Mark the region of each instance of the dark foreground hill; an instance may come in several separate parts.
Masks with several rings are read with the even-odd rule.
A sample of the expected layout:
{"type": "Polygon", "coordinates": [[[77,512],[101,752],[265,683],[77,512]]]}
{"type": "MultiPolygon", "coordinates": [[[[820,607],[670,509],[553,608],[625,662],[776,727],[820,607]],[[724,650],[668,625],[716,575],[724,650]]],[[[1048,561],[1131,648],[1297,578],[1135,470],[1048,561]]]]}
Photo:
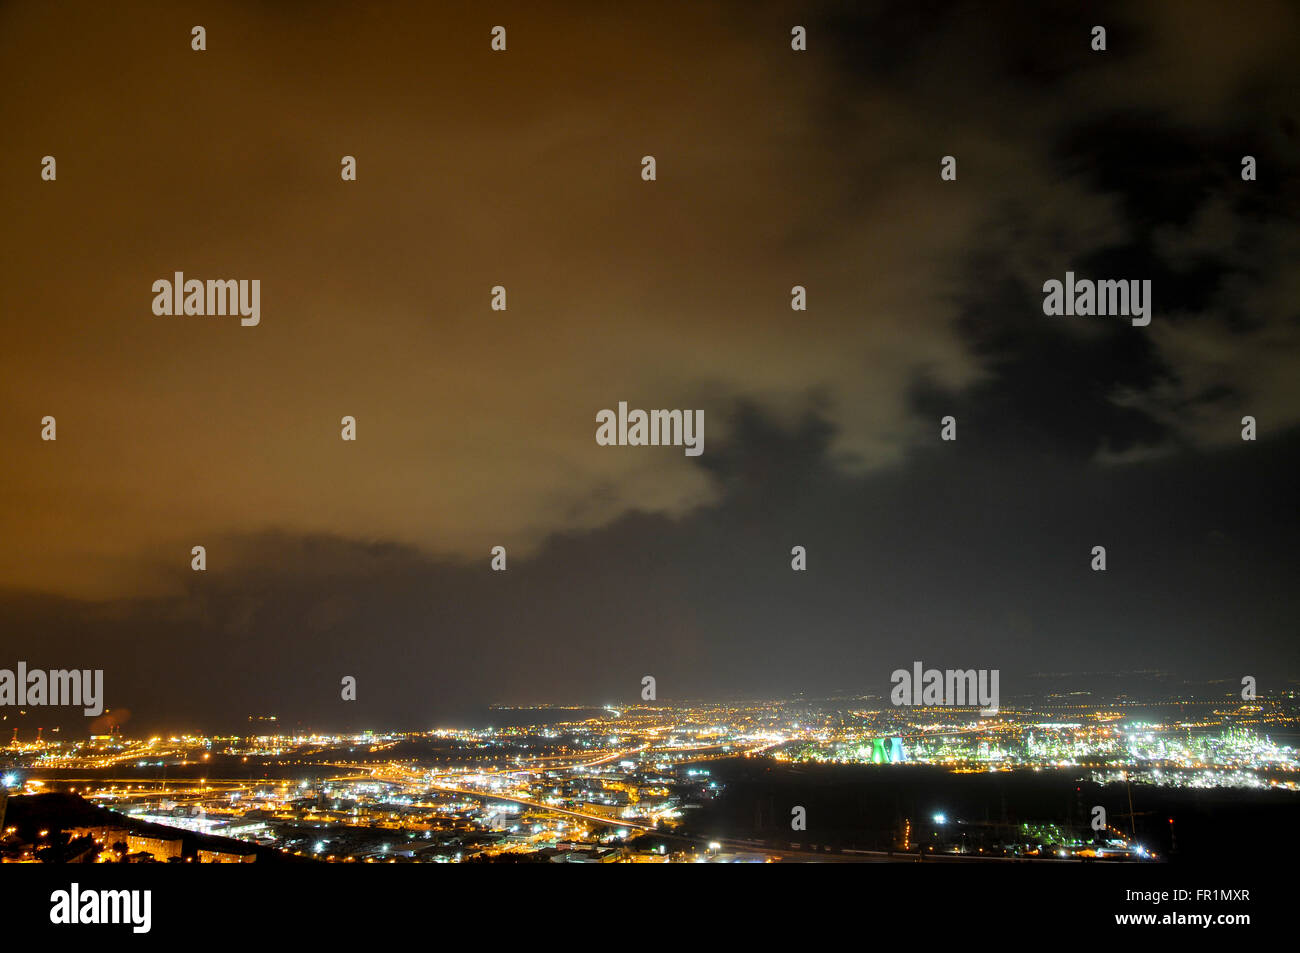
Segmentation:
{"type": "Polygon", "coordinates": [[[181,856],[187,859],[196,857],[200,850],[229,854],[254,855],[258,864],[311,863],[315,861],[267,847],[231,838],[188,831],[148,822],[95,805],[75,794],[61,792],[12,797],[8,799],[3,827],[21,842],[59,844],[64,833],[77,828],[112,827],[143,837],[181,841],[181,856]]]}

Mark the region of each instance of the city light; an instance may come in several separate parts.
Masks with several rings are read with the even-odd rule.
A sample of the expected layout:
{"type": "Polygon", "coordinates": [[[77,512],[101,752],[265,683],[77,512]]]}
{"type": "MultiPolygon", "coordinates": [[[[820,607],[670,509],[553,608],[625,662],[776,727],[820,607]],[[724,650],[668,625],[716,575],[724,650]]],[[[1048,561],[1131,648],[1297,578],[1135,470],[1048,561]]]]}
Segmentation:
{"type": "MultiPolygon", "coordinates": [[[[12,767],[2,775],[7,788],[24,778],[26,792],[71,792],[120,816],[118,833],[87,829],[100,862],[147,856],[248,863],[267,849],[325,862],[443,863],[531,854],[555,862],[735,862],[809,858],[825,852],[944,853],[952,856],[1150,861],[1157,851],[1131,843],[1124,815],[1143,788],[1300,790],[1300,762],[1295,749],[1274,739],[1291,735],[1297,723],[1293,709],[1178,700],[1161,719],[1157,705],[1126,711],[1124,702],[1063,706],[1051,698],[1040,705],[1003,706],[996,719],[974,717],[970,711],[781,701],[687,706],[625,706],[572,717],[561,707],[535,724],[406,732],[231,736],[174,735],[137,739],[118,734],[87,739],[14,739],[1,751],[12,767]],[[1063,816],[1055,799],[1039,818],[999,825],[993,803],[982,820],[956,820],[948,809],[928,811],[931,828],[918,845],[914,817],[896,815],[891,794],[883,814],[837,820],[850,831],[843,842],[830,844],[793,826],[786,837],[772,831],[772,796],[727,821],[737,832],[720,838],[710,824],[738,782],[730,766],[764,760],[770,771],[800,771],[805,764],[860,765],[865,792],[916,765],[959,778],[996,769],[1010,778],[1059,776],[1077,802],[1089,798],[1063,816]],[[199,849],[131,832],[137,823],[175,830],[175,837],[221,837],[226,845],[199,849]],[[1091,829],[1088,804],[1105,803],[1115,819],[1105,832],[1091,829]],[[179,769],[201,763],[201,777],[179,769]]],[[[7,857],[32,859],[53,838],[8,834],[7,857]]],[[[66,849],[88,852],[90,839],[66,849]]]]}

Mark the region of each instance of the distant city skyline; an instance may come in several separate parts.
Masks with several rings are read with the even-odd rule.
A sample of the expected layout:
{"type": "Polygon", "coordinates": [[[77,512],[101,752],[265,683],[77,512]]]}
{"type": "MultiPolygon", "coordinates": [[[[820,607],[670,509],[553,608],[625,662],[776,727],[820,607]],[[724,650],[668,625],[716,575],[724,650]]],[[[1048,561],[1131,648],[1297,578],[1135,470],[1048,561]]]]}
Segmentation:
{"type": "Polygon", "coordinates": [[[1016,860],[1156,862],[1204,861],[1240,849],[1242,824],[1269,831],[1270,844],[1284,851],[1294,841],[1293,802],[1300,785],[1300,708],[1293,694],[1254,702],[1174,696],[1154,705],[1062,695],[1027,701],[990,716],[971,708],[856,705],[850,700],[715,702],[495,711],[491,724],[410,731],[300,732],[264,721],[245,734],[102,735],[86,741],[56,738],[0,746],[3,789],[17,793],[15,821],[0,842],[0,861],[63,860],[275,863],[297,857],[330,862],[882,862],[1016,860]],[[1210,806],[1240,820],[1205,823],[1210,806]]]}
{"type": "Polygon", "coordinates": [[[489,728],[518,714],[578,712],[597,716],[631,709],[666,714],[685,709],[758,706],[813,707],[841,711],[873,712],[900,722],[947,713],[995,722],[1002,715],[1016,717],[1044,706],[1090,710],[1111,706],[1138,709],[1171,705],[1197,704],[1230,708],[1257,705],[1269,712],[1293,704],[1300,692],[1295,684],[1269,689],[1254,699],[1244,700],[1240,682],[1188,680],[1168,672],[1145,671],[1109,673],[1037,673],[1018,682],[1016,693],[1001,697],[998,711],[983,709],[978,702],[952,704],[946,701],[897,705],[890,692],[833,691],[821,693],[795,692],[765,696],[741,693],[655,699],[537,699],[513,702],[498,700],[457,709],[432,709],[429,717],[381,722],[355,717],[347,706],[330,718],[310,718],[286,709],[267,709],[227,717],[203,719],[190,715],[161,719],[140,719],[126,705],[90,719],[65,708],[32,706],[7,712],[0,721],[1,742],[28,744],[36,740],[76,742],[91,737],[133,737],[195,735],[246,737],[266,735],[344,735],[361,732],[398,733],[489,728]]]}

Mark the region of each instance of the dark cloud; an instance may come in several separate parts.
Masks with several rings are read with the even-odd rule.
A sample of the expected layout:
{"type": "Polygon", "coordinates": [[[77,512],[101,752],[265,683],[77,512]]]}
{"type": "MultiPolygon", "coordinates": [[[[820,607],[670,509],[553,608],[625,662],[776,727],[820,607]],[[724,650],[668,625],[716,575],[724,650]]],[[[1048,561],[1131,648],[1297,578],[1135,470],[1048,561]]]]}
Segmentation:
{"type": "Polygon", "coordinates": [[[178,711],[195,723],[239,727],[247,713],[274,713],[306,728],[418,725],[467,717],[488,702],[616,702],[636,698],[642,674],[655,674],[663,698],[886,690],[889,672],[918,658],[935,664],[1002,668],[1004,692],[1027,691],[1032,672],[1166,669],[1187,677],[1230,677],[1263,671],[1275,679],[1290,671],[1297,592],[1289,543],[1299,526],[1293,508],[1259,503],[1284,500],[1300,459],[1300,439],[1266,447],[1271,464],[1261,468],[1255,448],[1195,458],[1197,480],[1187,480],[1187,461],[1172,458],[1110,470],[1024,454],[997,462],[981,450],[977,434],[954,457],[933,447],[892,472],[849,478],[826,459],[826,423],[811,418],[789,431],[747,408],[711,465],[729,489],[722,502],[681,520],[633,513],[600,530],[555,535],[534,557],[513,559],[506,574],[431,559],[408,547],[277,535],[229,541],[242,555],[235,567],[198,576],[183,596],[113,604],[6,598],[7,616],[35,666],[73,656],[105,669],[112,702],[132,708],[137,723],[161,726],[178,711]],[[343,708],[334,700],[342,674],[358,677],[359,702],[343,708]],[[1108,546],[1111,567],[1105,575],[1088,570],[1090,547],[1100,541],[1108,546]],[[790,571],[790,548],[808,547],[809,572],[790,571]]]}

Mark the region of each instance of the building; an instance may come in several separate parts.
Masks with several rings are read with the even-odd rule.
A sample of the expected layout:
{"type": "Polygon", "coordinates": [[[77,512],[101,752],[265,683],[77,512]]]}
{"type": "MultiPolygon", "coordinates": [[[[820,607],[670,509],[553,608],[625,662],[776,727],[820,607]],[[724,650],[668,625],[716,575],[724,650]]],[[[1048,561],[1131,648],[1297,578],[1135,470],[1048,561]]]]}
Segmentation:
{"type": "Polygon", "coordinates": [[[126,842],[129,854],[146,853],[151,854],[155,860],[162,862],[174,857],[179,859],[182,854],[182,840],[179,836],[174,838],[145,836],[133,833],[128,833],[126,842]]]}
{"type": "Polygon", "coordinates": [[[256,852],[238,853],[227,851],[210,850],[199,848],[197,855],[198,863],[251,863],[257,860],[256,852]]]}

